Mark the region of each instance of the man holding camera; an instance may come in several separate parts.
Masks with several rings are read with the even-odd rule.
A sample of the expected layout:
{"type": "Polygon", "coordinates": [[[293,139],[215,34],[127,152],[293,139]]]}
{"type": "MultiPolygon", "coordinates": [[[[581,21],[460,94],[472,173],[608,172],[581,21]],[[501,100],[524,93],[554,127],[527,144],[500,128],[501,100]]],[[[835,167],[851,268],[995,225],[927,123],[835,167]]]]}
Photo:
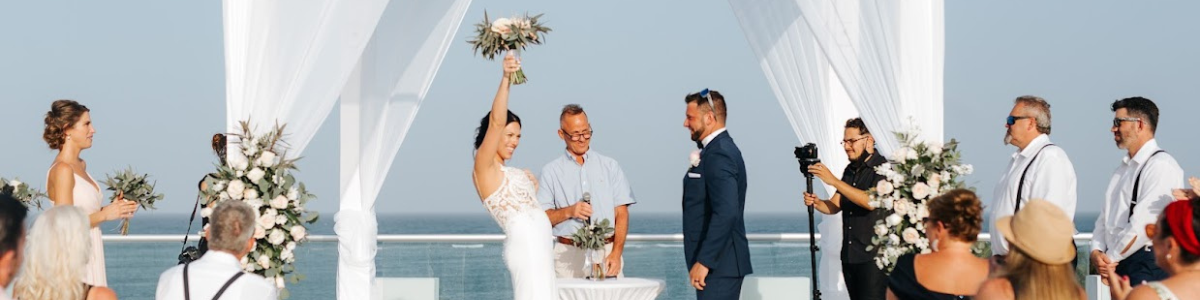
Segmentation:
{"type": "Polygon", "coordinates": [[[874,207],[868,204],[869,197],[866,191],[885,178],[875,173],[875,167],[888,162],[875,148],[875,142],[861,118],[855,118],[847,121],[844,132],[844,138],[841,143],[850,161],[839,181],[825,165],[818,163],[810,165],[806,171],[827,184],[834,186],[837,191],[829,200],[823,200],[810,193],[805,193],[805,204],[824,214],[843,213],[843,243],[840,255],[844,277],[850,298],[854,300],[877,299],[886,299],[887,275],[874,264],[876,252],[866,250],[874,236],[873,227],[876,222],[883,219],[883,215],[874,211],[874,207]]]}

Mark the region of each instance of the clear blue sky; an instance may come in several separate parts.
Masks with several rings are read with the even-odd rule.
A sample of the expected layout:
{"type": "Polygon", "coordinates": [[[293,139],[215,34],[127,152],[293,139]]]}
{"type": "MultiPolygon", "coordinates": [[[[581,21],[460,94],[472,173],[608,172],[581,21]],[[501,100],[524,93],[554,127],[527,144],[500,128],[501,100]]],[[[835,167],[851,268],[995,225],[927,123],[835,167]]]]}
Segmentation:
{"type": "MultiPolygon", "coordinates": [[[[749,210],[753,212],[800,212],[801,181],[790,147],[798,144],[725,0],[600,2],[478,0],[473,3],[388,178],[377,205],[381,213],[454,213],[485,214],[469,181],[472,134],[480,116],[486,113],[498,79],[498,64],[473,56],[465,42],[470,25],[481,20],[484,8],[495,16],[528,11],[546,13],[545,21],[554,29],[546,44],[526,52],[524,65],[532,82],[514,89],[512,109],[525,119],[524,138],[512,165],[536,170],[563,151],[556,134],[558,109],[565,103],[582,103],[596,128],[593,148],[617,159],[622,164],[640,202],[633,212],[678,212],[681,180],[692,144],[682,126],[682,96],[709,87],[723,92],[730,100],[729,128],[745,155],[750,175],[749,210]]],[[[53,154],[41,140],[42,117],[54,99],[71,98],[90,106],[98,132],[94,148],[83,154],[96,178],[128,164],[155,176],[167,196],[158,213],[188,212],[199,177],[213,168],[207,137],[224,127],[224,82],[220,1],[6,1],[0,4],[0,104],[0,177],[18,176],[40,188],[53,154]]],[[[1054,140],[1069,152],[1079,176],[1079,210],[1097,212],[1108,177],[1123,154],[1111,143],[1109,105],[1114,99],[1139,95],[1155,100],[1163,111],[1159,132],[1160,144],[1174,154],[1189,175],[1200,169],[1193,121],[1199,112],[1200,22],[1192,13],[1200,9],[1198,2],[1038,1],[946,1],[945,135],[961,140],[966,161],[976,166],[976,174],[967,179],[990,202],[992,188],[1014,148],[1001,145],[1002,123],[1014,97],[1025,94],[1041,95],[1053,104],[1054,140]]],[[[311,208],[332,213],[337,207],[338,117],[336,109],[305,153],[300,176],[320,198],[311,208]]]]}

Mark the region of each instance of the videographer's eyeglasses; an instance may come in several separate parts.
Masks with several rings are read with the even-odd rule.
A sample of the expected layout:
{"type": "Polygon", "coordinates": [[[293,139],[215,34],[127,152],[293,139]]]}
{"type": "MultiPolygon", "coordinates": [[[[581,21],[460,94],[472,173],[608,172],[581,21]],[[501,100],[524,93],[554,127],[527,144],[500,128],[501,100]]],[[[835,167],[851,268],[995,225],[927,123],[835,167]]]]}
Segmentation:
{"type": "Polygon", "coordinates": [[[570,140],[575,141],[579,141],[591,139],[593,132],[592,130],[588,130],[577,134],[573,134],[569,133],[564,130],[563,129],[563,134],[567,136],[570,140]]]}
{"type": "Polygon", "coordinates": [[[701,91],[699,96],[707,99],[707,102],[710,107],[710,109],[714,114],[715,115],[716,114],[716,110],[711,96],[710,89],[706,88],[705,89],[701,91]]]}
{"type": "Polygon", "coordinates": [[[860,137],[851,139],[846,139],[839,142],[839,144],[843,145],[850,144],[867,138],[870,136],[865,135],[860,137]]]}
{"type": "Polygon", "coordinates": [[[1028,116],[1015,116],[1009,115],[1006,120],[1006,124],[1010,126],[1016,124],[1014,123],[1018,120],[1030,118],[1032,118],[1028,116]]]}

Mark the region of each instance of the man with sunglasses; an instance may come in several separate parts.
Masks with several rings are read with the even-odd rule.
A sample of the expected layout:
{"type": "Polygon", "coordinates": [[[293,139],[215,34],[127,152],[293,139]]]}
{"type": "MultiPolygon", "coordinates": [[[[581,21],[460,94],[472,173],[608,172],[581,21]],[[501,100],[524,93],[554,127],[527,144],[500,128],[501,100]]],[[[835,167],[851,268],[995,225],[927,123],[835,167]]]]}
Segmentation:
{"type": "MultiPolygon", "coordinates": [[[[1051,132],[1051,116],[1050,105],[1044,99],[1034,96],[1022,96],[1015,99],[1013,108],[1007,118],[1005,128],[1004,144],[1015,146],[1018,150],[1012,156],[1006,169],[994,189],[994,197],[989,224],[995,224],[999,219],[1013,215],[1032,199],[1043,199],[1056,205],[1066,213],[1069,219],[1073,219],[1077,200],[1077,181],[1073,165],[1064,150],[1051,142],[1049,136],[1051,132]]],[[[1009,253],[1008,243],[1003,239],[993,239],[991,243],[993,269],[1003,263],[1003,257],[1009,253]]],[[[1002,236],[996,226],[990,226],[991,237],[1002,236]]]]}
{"type": "Polygon", "coordinates": [[[1113,102],[1111,108],[1115,115],[1111,128],[1117,147],[1128,152],[1112,176],[1106,192],[1104,205],[1095,225],[1091,256],[1092,264],[1105,280],[1110,272],[1127,277],[1132,284],[1162,280],[1167,277],[1166,273],[1156,265],[1149,238],[1144,231],[1146,225],[1156,222],[1158,216],[1173,199],[1173,190],[1183,188],[1184,173],[1174,158],[1159,147],[1155,139],[1159,116],[1159,109],[1151,100],[1140,97],[1130,97],[1113,102]]]}
{"type": "Polygon", "coordinates": [[[873,229],[877,222],[884,219],[883,210],[876,211],[869,203],[869,196],[865,191],[876,186],[879,181],[886,180],[883,176],[876,173],[875,168],[887,162],[886,158],[875,149],[875,141],[861,118],[853,118],[846,122],[842,144],[850,163],[845,169],[840,180],[823,164],[819,163],[810,166],[808,172],[827,184],[835,187],[837,191],[829,200],[819,199],[815,194],[805,193],[805,204],[824,214],[843,213],[843,242],[840,257],[848,293],[852,300],[876,299],[881,300],[885,299],[888,278],[886,273],[877,267],[874,260],[878,250],[867,250],[875,236],[873,229]]]}
{"type": "Polygon", "coordinates": [[[587,222],[597,223],[607,219],[616,231],[605,242],[606,257],[604,261],[606,276],[623,277],[623,249],[628,228],[628,206],[636,203],[633,194],[622,170],[616,161],[591,149],[590,144],[593,132],[587,116],[582,107],[574,103],[564,106],[560,116],[560,129],[557,134],[566,144],[565,153],[545,165],[540,177],[537,198],[549,217],[557,241],[554,246],[556,276],[560,278],[583,278],[588,275],[585,255],[586,251],[573,245],[570,237],[587,222]]]}

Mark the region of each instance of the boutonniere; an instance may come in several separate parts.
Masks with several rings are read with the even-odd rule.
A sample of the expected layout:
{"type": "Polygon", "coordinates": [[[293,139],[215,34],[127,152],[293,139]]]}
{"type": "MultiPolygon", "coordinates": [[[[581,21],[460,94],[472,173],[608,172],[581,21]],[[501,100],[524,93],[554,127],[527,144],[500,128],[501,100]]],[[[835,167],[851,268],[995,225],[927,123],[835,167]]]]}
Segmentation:
{"type": "Polygon", "coordinates": [[[689,160],[692,167],[696,167],[700,164],[701,158],[701,151],[699,150],[694,150],[690,153],[689,158],[689,160]]]}

